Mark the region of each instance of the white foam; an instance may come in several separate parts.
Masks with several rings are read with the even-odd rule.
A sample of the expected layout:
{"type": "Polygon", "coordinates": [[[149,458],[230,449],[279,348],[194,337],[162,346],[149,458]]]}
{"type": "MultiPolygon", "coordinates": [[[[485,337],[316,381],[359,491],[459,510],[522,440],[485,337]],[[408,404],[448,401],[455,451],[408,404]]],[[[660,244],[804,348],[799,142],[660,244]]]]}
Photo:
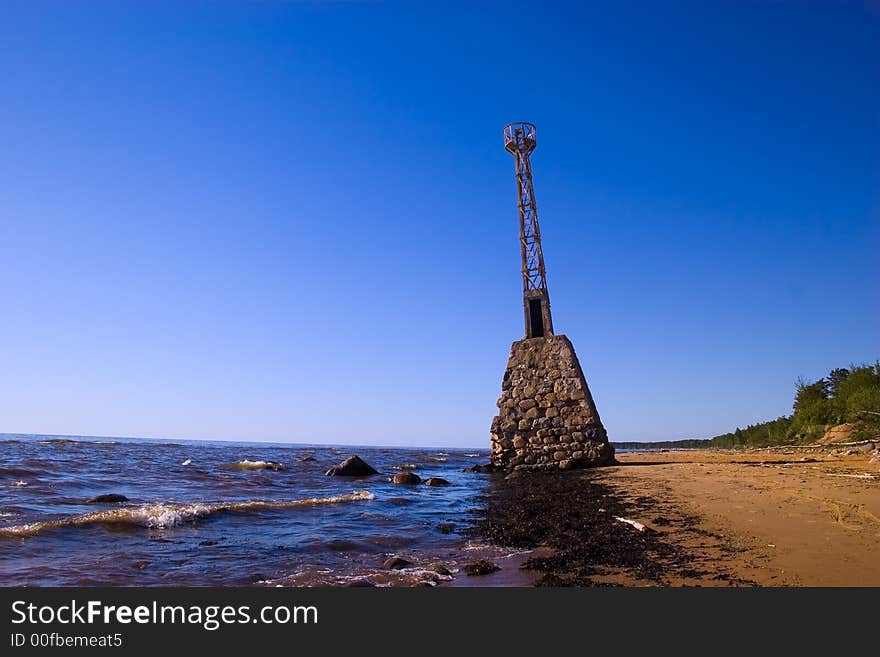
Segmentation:
{"type": "Polygon", "coordinates": [[[171,527],[206,516],[217,509],[211,505],[195,504],[175,506],[158,504],[131,509],[131,519],[135,525],[139,523],[148,528],[164,528],[171,527]]]}
{"type": "Polygon", "coordinates": [[[243,470],[264,470],[268,469],[277,470],[284,470],[285,468],[283,463],[261,460],[252,461],[248,459],[245,459],[238,462],[226,465],[222,467],[243,470]]]}
{"type": "Polygon", "coordinates": [[[159,503],[97,511],[71,517],[0,528],[0,536],[28,536],[37,534],[46,529],[99,524],[119,524],[161,529],[173,527],[221,511],[243,512],[270,509],[291,509],[314,505],[373,500],[375,496],[369,490],[356,490],[346,494],[326,497],[319,497],[285,501],[272,501],[258,500],[230,503],[191,503],[185,504],[159,503]]]}

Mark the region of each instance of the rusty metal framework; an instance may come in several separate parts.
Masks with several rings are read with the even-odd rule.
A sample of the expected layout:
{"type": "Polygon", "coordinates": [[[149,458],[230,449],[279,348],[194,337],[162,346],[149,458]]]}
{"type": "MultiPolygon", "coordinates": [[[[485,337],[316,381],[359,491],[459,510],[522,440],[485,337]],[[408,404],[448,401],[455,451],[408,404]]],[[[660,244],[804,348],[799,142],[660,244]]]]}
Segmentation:
{"type": "Polygon", "coordinates": [[[515,164],[520,233],[526,338],[541,337],[553,335],[553,330],[540,230],[533,186],[530,157],[536,146],[536,128],[532,123],[519,122],[506,125],[503,131],[505,149],[515,158],[515,164]]]}

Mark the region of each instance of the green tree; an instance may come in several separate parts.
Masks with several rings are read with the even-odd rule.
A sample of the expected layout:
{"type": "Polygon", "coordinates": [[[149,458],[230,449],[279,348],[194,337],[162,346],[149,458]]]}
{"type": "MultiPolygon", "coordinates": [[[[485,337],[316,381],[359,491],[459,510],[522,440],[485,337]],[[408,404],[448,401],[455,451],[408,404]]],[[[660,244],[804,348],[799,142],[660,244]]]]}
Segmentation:
{"type": "Polygon", "coordinates": [[[850,370],[846,368],[836,368],[830,372],[827,378],[828,386],[828,392],[830,396],[834,397],[838,396],[841,384],[847,379],[850,373],[850,370]]]}
{"type": "Polygon", "coordinates": [[[827,399],[829,395],[828,383],[824,378],[812,383],[807,383],[804,379],[800,378],[797,382],[796,394],[793,407],[795,412],[811,407],[819,401],[827,399]]]}
{"type": "Polygon", "coordinates": [[[710,444],[715,447],[760,446],[784,444],[794,441],[812,441],[821,436],[827,426],[844,422],[857,422],[858,426],[856,434],[859,438],[880,438],[880,361],[872,365],[852,365],[848,368],[837,368],[831,371],[826,379],[810,382],[800,378],[797,383],[792,416],[783,416],[771,421],[752,425],[712,438],[710,444]]]}

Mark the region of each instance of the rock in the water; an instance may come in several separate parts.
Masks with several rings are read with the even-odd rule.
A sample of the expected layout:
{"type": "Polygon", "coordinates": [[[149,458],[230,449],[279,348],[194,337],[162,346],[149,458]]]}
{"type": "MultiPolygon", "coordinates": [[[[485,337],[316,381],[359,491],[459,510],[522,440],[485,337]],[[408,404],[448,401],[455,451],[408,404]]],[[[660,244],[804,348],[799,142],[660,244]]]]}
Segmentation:
{"type": "Polygon", "coordinates": [[[119,494],[103,494],[92,498],[87,501],[88,504],[117,503],[127,502],[129,500],[126,496],[119,494]]]}
{"type": "Polygon", "coordinates": [[[355,550],[358,548],[358,544],[354,541],[343,539],[335,539],[327,542],[327,547],[331,550],[337,552],[347,552],[355,550]]]}
{"type": "Polygon", "coordinates": [[[432,486],[448,486],[450,482],[445,479],[438,477],[430,477],[424,480],[425,485],[432,486]]]}
{"type": "Polygon", "coordinates": [[[392,479],[394,484],[409,485],[419,484],[421,482],[421,478],[417,475],[409,471],[405,471],[394,475],[392,479]]]}
{"type": "Polygon", "coordinates": [[[364,578],[353,580],[347,584],[348,587],[363,588],[369,588],[377,586],[368,579],[364,578]]]}
{"type": "Polygon", "coordinates": [[[467,576],[476,576],[487,575],[499,571],[500,567],[496,564],[485,559],[481,559],[464,565],[462,569],[467,576]]]}
{"type": "Polygon", "coordinates": [[[447,567],[440,563],[432,563],[426,568],[432,572],[442,576],[451,576],[452,574],[450,570],[447,567]]]}
{"type": "Polygon", "coordinates": [[[303,462],[312,462],[316,460],[314,456],[310,455],[305,455],[298,457],[298,461],[303,462]]]}
{"type": "Polygon", "coordinates": [[[383,567],[387,569],[396,570],[402,569],[412,565],[412,562],[404,558],[395,556],[390,558],[384,562],[383,567]]]}
{"type": "Polygon", "coordinates": [[[437,524],[437,529],[444,534],[448,534],[452,532],[455,528],[455,524],[450,522],[446,522],[437,524]]]}
{"type": "Polygon", "coordinates": [[[378,474],[378,471],[364,461],[359,456],[354,455],[343,461],[338,465],[331,468],[326,472],[326,476],[344,476],[353,477],[366,476],[378,474]]]}

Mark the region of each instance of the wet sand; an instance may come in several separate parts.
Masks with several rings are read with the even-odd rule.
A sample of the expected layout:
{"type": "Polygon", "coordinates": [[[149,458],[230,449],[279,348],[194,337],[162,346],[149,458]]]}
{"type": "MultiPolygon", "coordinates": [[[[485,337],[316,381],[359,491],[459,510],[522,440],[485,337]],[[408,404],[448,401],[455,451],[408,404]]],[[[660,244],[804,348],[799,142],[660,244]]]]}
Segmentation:
{"type": "Polygon", "coordinates": [[[870,463],[872,453],[846,454],[848,447],[673,451],[619,455],[620,465],[593,470],[514,476],[493,475],[483,518],[475,525],[474,533],[497,544],[526,549],[540,547],[544,550],[504,566],[528,570],[497,577],[508,584],[604,586],[880,586],[880,463],[870,463]]]}

